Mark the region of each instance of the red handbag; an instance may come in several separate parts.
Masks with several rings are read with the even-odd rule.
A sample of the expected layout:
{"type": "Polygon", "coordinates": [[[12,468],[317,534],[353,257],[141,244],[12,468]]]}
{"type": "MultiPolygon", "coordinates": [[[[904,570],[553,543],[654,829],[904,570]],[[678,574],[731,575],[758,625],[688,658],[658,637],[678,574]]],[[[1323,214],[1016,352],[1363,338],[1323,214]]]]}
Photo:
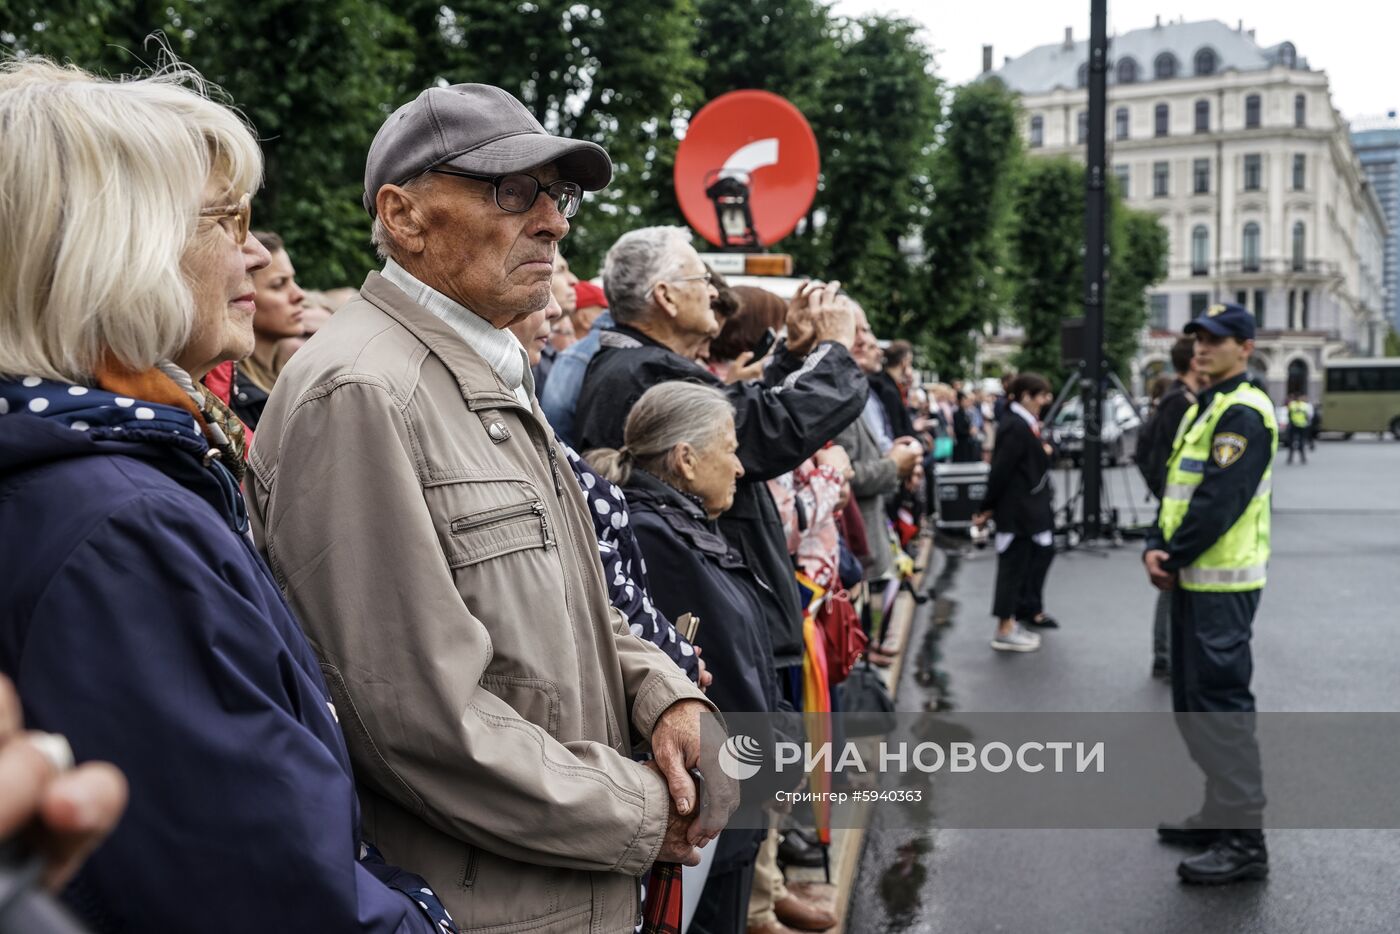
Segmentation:
{"type": "Polygon", "coordinates": [[[826,649],[828,682],[834,685],[843,682],[848,676],[868,644],[868,638],[861,626],[859,618],[846,591],[842,589],[829,592],[821,605],[815,620],[821,631],[826,649]]]}

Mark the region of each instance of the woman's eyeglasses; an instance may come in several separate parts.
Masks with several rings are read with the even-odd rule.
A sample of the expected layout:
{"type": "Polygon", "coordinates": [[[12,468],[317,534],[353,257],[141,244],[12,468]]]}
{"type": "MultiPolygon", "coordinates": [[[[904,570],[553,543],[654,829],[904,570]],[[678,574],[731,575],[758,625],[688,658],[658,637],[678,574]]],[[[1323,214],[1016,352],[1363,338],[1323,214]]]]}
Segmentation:
{"type": "Polygon", "coordinates": [[[546,186],[530,174],[518,173],[496,176],[487,176],[440,168],[428,170],[436,173],[486,182],[493,186],[496,205],[504,211],[511,213],[526,213],[532,208],[541,190],[546,191],[561,215],[566,218],[572,217],[578,210],[582,199],[582,189],[577,183],[560,180],[546,186]]]}
{"type": "Polygon", "coordinates": [[[200,218],[211,218],[216,220],[229,231],[238,246],[243,246],[249,233],[251,217],[251,195],[245,192],[235,204],[203,208],[199,212],[200,218]],[[223,222],[231,218],[235,223],[232,228],[223,222]]]}

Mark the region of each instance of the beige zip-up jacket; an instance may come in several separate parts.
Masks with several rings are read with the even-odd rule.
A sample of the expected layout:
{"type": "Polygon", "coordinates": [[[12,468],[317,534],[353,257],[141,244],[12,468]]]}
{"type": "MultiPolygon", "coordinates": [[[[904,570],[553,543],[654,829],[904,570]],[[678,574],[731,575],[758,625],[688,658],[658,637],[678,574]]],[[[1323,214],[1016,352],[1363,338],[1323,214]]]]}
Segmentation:
{"type": "Polygon", "coordinates": [[[485,361],[448,326],[375,272],[357,300],[342,308],[281,372],[255,437],[248,488],[253,532],[322,663],[360,785],[365,834],[391,862],[426,876],[464,931],[512,932],[630,932],[637,917],[637,878],[653,863],[663,839],[670,802],[664,780],[629,757],[635,742],[648,739],[661,712],[679,700],[704,697],[662,652],[633,634],[609,604],[587,504],[537,404],[526,410],[485,361]]]}

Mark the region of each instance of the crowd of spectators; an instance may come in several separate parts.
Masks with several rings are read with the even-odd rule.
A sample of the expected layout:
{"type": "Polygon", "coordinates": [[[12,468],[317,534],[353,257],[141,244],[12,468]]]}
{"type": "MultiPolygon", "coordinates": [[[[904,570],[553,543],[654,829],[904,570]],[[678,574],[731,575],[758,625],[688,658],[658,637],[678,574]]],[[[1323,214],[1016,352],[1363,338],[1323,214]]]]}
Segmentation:
{"type": "MultiPolygon", "coordinates": [[[[911,545],[930,509],[934,463],[986,461],[1001,423],[1020,423],[1042,383],[1025,384],[1013,409],[961,384],[918,386],[909,343],[878,341],[865,310],[835,282],[807,282],[790,298],[726,282],[706,266],[684,228],[650,227],[625,232],[607,252],[598,284],[577,278],[559,249],[585,193],[608,185],[614,167],[600,146],[550,135],[514,96],[484,84],[430,88],[388,117],[366,155],[366,232],[384,263],[359,289],[309,294],[296,283],[295,244],[251,227],[263,159],[250,129],[185,68],[116,83],[33,59],[0,67],[0,527],[4,527],[0,670],[14,680],[29,725],[66,737],[79,760],[112,762],[130,785],[124,816],[82,868],[55,860],[65,900],[94,931],[656,931],[823,930],[837,921],[818,891],[785,883],[780,865],[809,864],[816,834],[798,816],[775,814],[770,830],[722,830],[739,792],[709,757],[725,714],[842,709],[842,685],[859,656],[891,662],[880,598],[912,578],[911,545]],[[703,887],[694,916],[680,917],[685,887],[703,887]]],[[[85,854],[123,808],[116,769],[98,773],[100,806],[67,822],[85,854]]],[[[998,524],[1039,546],[1042,528],[998,511],[998,524]]],[[[1016,540],[1014,560],[1034,567],[1039,553],[1016,540]]],[[[1035,595],[999,587],[998,608],[1035,595]]]]}

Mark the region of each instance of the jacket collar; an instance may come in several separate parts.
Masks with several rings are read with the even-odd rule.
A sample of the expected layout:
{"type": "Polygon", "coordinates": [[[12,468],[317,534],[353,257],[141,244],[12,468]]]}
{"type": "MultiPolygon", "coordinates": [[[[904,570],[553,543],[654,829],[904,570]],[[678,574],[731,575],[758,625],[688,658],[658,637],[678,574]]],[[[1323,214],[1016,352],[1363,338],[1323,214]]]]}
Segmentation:
{"type": "Polygon", "coordinates": [[[1218,396],[1235,391],[1250,378],[1247,372],[1210,387],[1200,393],[1197,398],[1199,407],[1199,412],[1204,413],[1218,396]]]}
{"type": "Polygon", "coordinates": [[[640,330],[625,324],[615,324],[611,327],[603,329],[600,335],[600,348],[623,349],[635,349],[639,347],[650,347],[662,349],[679,357],[670,347],[656,340],[640,330]]]}
{"type": "Polygon", "coordinates": [[[726,539],[719,533],[716,522],[708,518],[698,500],[678,490],[646,471],[635,468],[624,489],[629,506],[652,512],[662,519],[676,534],[690,543],[693,548],[724,564],[729,557],[740,563],[737,555],[731,555],[731,549],[726,539]]]}
{"type": "Polygon", "coordinates": [[[442,319],[418,305],[400,289],[378,272],[370,272],[361,290],[361,295],[407,330],[444,364],[456,380],[469,409],[511,407],[522,408],[521,401],[488,362],[442,319]]]}
{"type": "Polygon", "coordinates": [[[244,534],[249,524],[236,478],[220,460],[194,416],[181,407],[115,393],[99,388],[26,377],[0,379],[0,476],[61,461],[94,456],[123,455],[148,461],[180,485],[193,489],[220,512],[233,530],[244,534]]]}
{"type": "Polygon", "coordinates": [[[525,349],[511,331],[497,328],[470,309],[418,279],[390,258],[386,263],[381,275],[400,290],[418,306],[446,322],[459,336],[487,361],[509,388],[515,390],[523,384],[524,374],[527,369],[525,349]]]}

